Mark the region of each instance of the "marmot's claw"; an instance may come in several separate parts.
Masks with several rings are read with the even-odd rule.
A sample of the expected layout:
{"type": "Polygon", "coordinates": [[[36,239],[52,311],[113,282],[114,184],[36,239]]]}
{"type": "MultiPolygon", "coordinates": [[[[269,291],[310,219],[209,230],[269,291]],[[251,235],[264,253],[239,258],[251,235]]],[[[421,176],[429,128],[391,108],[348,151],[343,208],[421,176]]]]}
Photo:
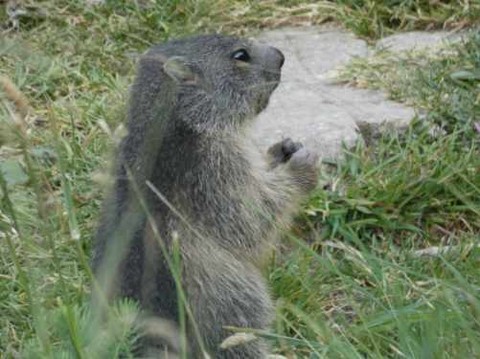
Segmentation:
{"type": "Polygon", "coordinates": [[[275,166],[281,163],[285,163],[289,161],[293,154],[300,150],[304,146],[299,142],[295,142],[290,138],[286,138],[270,147],[267,152],[272,158],[271,163],[275,166]]]}
{"type": "Polygon", "coordinates": [[[299,142],[294,142],[289,138],[288,138],[282,141],[282,152],[284,156],[284,162],[286,162],[290,159],[292,155],[302,148],[303,148],[303,144],[299,142]]]}

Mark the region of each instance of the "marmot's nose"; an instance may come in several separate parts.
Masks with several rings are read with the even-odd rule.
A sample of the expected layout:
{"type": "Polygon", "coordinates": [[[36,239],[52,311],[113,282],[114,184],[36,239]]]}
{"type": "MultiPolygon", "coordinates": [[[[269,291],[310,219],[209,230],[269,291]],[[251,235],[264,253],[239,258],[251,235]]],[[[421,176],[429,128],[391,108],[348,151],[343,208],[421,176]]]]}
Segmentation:
{"type": "Polygon", "coordinates": [[[282,52],[276,48],[274,47],[272,47],[273,52],[274,52],[278,62],[279,67],[280,69],[283,65],[285,61],[285,58],[282,52]]]}

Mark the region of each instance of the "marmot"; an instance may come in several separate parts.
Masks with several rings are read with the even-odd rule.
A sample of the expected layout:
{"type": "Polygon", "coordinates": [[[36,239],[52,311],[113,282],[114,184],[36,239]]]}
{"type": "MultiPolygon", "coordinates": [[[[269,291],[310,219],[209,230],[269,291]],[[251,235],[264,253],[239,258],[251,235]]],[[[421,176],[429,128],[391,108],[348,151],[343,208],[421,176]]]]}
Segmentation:
{"type": "MultiPolygon", "coordinates": [[[[179,284],[186,300],[186,340],[189,358],[203,358],[203,349],[213,358],[263,358],[267,356],[267,347],[262,339],[223,349],[219,345],[233,333],[224,327],[266,329],[272,320],[273,308],[266,284],[259,270],[259,264],[279,230],[287,225],[300,200],[317,184],[316,156],[288,138],[274,145],[263,156],[248,140],[245,131],[256,115],[266,107],[270,96],[279,83],[284,56],[278,49],[250,40],[220,35],[206,35],[171,41],[151,48],[140,58],[137,77],[131,90],[127,124],[128,134],[119,147],[114,187],[104,206],[103,214],[94,244],[93,265],[94,272],[108,298],[132,298],[138,302],[146,316],[170,321],[179,327],[179,314],[183,305],[179,301],[179,284]],[[177,267],[172,269],[175,255],[177,267]]],[[[143,356],[153,355],[154,349],[170,358],[178,356],[180,337],[156,339],[146,334],[140,350],[143,356]]]]}

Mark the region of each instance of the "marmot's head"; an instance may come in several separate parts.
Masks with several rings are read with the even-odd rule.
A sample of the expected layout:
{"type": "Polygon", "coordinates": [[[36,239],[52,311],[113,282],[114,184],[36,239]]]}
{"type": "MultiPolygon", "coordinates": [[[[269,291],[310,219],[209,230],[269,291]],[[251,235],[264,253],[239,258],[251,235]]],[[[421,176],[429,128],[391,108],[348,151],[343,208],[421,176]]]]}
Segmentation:
{"type": "Polygon", "coordinates": [[[220,35],[205,35],[172,41],[152,48],[145,56],[158,56],[162,58],[164,72],[178,83],[178,95],[175,113],[176,120],[185,122],[197,131],[215,131],[221,129],[237,127],[263,110],[267,105],[270,96],[277,86],[280,80],[280,71],[284,61],[284,55],[275,48],[250,40],[220,35]]]}

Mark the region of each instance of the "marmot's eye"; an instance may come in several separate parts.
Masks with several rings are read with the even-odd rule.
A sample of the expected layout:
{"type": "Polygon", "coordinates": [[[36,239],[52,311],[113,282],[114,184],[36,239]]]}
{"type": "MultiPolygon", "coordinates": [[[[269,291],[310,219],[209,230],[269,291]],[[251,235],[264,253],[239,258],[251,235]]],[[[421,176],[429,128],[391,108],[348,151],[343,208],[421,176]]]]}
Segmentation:
{"type": "Polygon", "coordinates": [[[238,61],[247,62],[249,62],[251,58],[247,51],[244,49],[240,49],[233,52],[232,57],[234,59],[238,61]]]}

